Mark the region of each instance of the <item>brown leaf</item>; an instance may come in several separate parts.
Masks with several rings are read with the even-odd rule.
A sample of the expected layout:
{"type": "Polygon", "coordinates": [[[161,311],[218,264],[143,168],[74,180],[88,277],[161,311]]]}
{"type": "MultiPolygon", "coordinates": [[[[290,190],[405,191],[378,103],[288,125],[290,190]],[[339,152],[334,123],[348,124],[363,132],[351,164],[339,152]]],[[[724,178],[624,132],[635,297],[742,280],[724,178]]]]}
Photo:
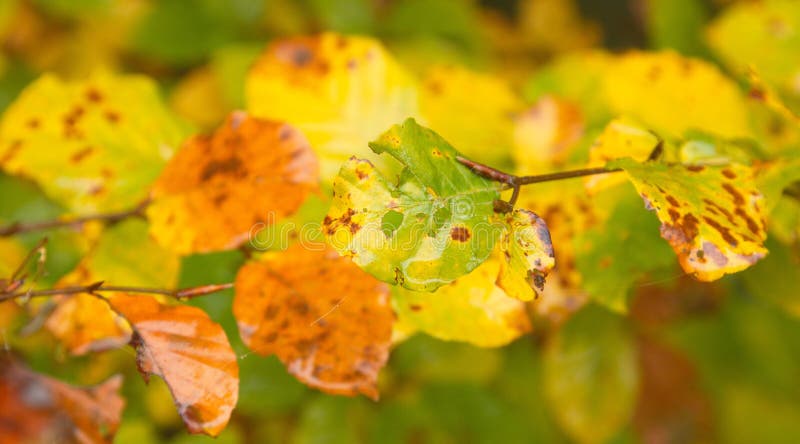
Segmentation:
{"type": "Polygon", "coordinates": [[[125,401],[118,393],[122,383],[122,377],[118,375],[97,386],[86,388],[78,388],[40,374],[34,373],[15,361],[6,354],[0,357],[0,442],[7,443],[26,442],[57,443],[110,443],[118,427],[125,401]]]}
{"type": "Polygon", "coordinates": [[[379,371],[387,362],[394,316],[391,307],[388,287],[361,270],[347,258],[343,258],[333,251],[311,251],[298,244],[285,251],[266,255],[263,261],[250,263],[241,268],[236,279],[236,296],[233,308],[243,340],[254,351],[263,355],[276,354],[292,374],[305,384],[329,393],[352,395],[362,393],[374,399],[378,398],[376,383],[379,371]]]}
{"type": "Polygon", "coordinates": [[[280,122],[258,119],[240,112],[231,114],[223,125],[212,135],[194,137],[188,140],[164,170],[154,186],[152,194],[154,201],[148,208],[152,236],[161,244],[181,253],[206,252],[234,248],[246,242],[253,227],[262,224],[269,225],[297,210],[310,192],[316,190],[319,169],[317,160],[304,136],[291,126],[280,122]]]}
{"type": "Polygon", "coordinates": [[[137,350],[137,365],[146,382],[152,374],[162,377],[170,389],[177,408],[188,430],[192,433],[203,433],[215,437],[225,428],[238,398],[239,380],[237,359],[221,326],[210,319],[206,313],[196,307],[161,305],[151,296],[118,294],[108,302],[114,311],[125,317],[131,323],[134,333],[132,343],[137,350]]]}

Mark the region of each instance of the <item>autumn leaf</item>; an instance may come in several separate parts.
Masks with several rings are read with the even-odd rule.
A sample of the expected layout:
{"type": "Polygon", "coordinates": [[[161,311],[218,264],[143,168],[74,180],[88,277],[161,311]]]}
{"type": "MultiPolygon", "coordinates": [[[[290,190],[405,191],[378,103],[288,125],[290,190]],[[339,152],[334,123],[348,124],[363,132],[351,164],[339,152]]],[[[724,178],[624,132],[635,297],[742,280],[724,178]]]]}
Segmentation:
{"type": "Polygon", "coordinates": [[[514,115],[523,109],[523,102],[501,78],[475,72],[456,66],[435,66],[429,70],[422,82],[420,90],[420,111],[429,127],[441,135],[471,159],[491,165],[499,165],[508,163],[514,135],[514,115]]]}
{"type": "MultiPolygon", "coordinates": [[[[176,285],[180,265],[178,256],[156,244],[148,235],[148,224],[142,220],[128,219],[105,229],[75,269],[57,282],[56,287],[89,285],[101,281],[113,284],[160,288],[172,288],[176,285]]],[[[73,355],[80,355],[120,347],[130,340],[130,327],[110,309],[107,303],[89,294],[60,295],[53,301],[57,304],[44,325],[73,355]]]]}
{"type": "Polygon", "coordinates": [[[568,161],[572,150],[584,134],[585,125],[583,113],[576,103],[553,96],[543,96],[530,108],[518,114],[514,119],[513,144],[512,154],[518,172],[536,172],[555,165],[563,165],[568,161]]]}
{"type": "Polygon", "coordinates": [[[648,209],[653,209],[661,222],[661,234],[674,250],[684,271],[703,281],[711,281],[747,268],[765,256],[767,251],[763,244],[766,237],[762,195],[755,187],[752,170],[748,167],[736,164],[724,166],[713,166],[647,163],[638,163],[629,158],[610,162],[609,167],[623,168],[643,199],[648,209]]]}
{"type": "Polygon", "coordinates": [[[151,222],[151,234],[162,245],[184,254],[235,248],[247,242],[254,226],[270,225],[298,210],[309,193],[317,189],[318,171],[317,161],[306,140],[296,129],[284,123],[250,117],[243,113],[233,113],[213,135],[191,137],[162,172],[152,191],[153,203],[148,207],[147,215],[151,222]]]}
{"type": "Polygon", "coordinates": [[[266,254],[262,260],[248,263],[239,270],[235,283],[236,295],[233,308],[242,338],[249,348],[262,355],[277,355],[292,375],[305,384],[329,393],[352,395],[360,393],[377,400],[378,396],[377,383],[378,372],[387,362],[394,318],[390,304],[388,287],[362,271],[349,260],[328,249],[307,249],[301,244],[295,244],[286,251],[266,254]]]}
{"type": "Polygon", "coordinates": [[[350,257],[363,269],[382,281],[419,291],[432,291],[473,270],[489,256],[501,230],[492,221],[494,200],[499,198],[498,185],[473,173],[455,159],[460,154],[438,134],[409,119],[401,125],[395,125],[369,146],[377,153],[388,153],[405,166],[397,183],[392,183],[367,160],[353,158],[344,164],[334,182],[334,202],[322,225],[329,242],[340,254],[350,257]]]}
{"type": "Polygon", "coordinates": [[[247,110],[257,117],[286,121],[300,129],[306,136],[320,160],[322,177],[326,182],[333,178],[343,162],[353,155],[378,160],[367,148],[367,143],[393,124],[417,113],[417,94],[415,81],[391,56],[377,40],[364,37],[347,37],[332,33],[323,33],[317,36],[279,40],[271,45],[253,66],[246,80],[245,91],[247,110]]]}
{"type": "Polygon", "coordinates": [[[408,334],[419,331],[440,339],[466,342],[482,347],[497,347],[507,344],[530,330],[531,326],[524,303],[507,295],[505,291],[495,283],[501,268],[501,260],[497,258],[490,258],[470,273],[447,285],[441,287],[432,293],[412,291],[401,287],[393,287],[393,305],[398,318],[396,330],[408,334]]]}
{"type": "Polygon", "coordinates": [[[544,390],[557,420],[570,437],[581,443],[607,443],[630,418],[634,409],[638,387],[638,373],[634,341],[622,319],[596,306],[589,305],[568,320],[548,343],[544,353],[544,390]]]}
{"type": "MultiPolygon", "coordinates": [[[[589,167],[601,167],[611,160],[625,157],[629,157],[641,162],[648,160],[652,154],[661,154],[655,151],[663,147],[663,143],[657,135],[631,120],[624,118],[617,118],[608,123],[601,134],[596,138],[589,151],[589,167]]],[[[598,175],[585,178],[585,185],[590,192],[595,193],[605,188],[624,182],[626,178],[616,175],[598,175]]]]}
{"type": "Polygon", "coordinates": [[[184,306],[169,306],[160,304],[151,296],[118,294],[109,300],[110,307],[129,322],[133,331],[132,345],[137,349],[137,366],[146,382],[152,374],[159,376],[165,381],[171,392],[177,409],[190,433],[202,433],[212,436],[218,435],[226,426],[237,401],[239,386],[239,369],[236,357],[221,326],[213,322],[205,312],[196,307],[184,306]]]}
{"type": "Polygon", "coordinates": [[[119,394],[122,383],[122,377],[118,375],[97,386],[86,388],[75,387],[43,375],[31,371],[15,361],[10,355],[5,354],[0,357],[0,432],[3,442],[44,442],[111,443],[119,425],[125,401],[119,394]]]}
{"type": "Polygon", "coordinates": [[[45,75],[27,87],[5,113],[0,124],[0,167],[7,172],[29,177],[42,187],[47,195],[78,214],[128,209],[146,198],[147,189],[187,132],[187,127],[172,116],[160,100],[154,81],[140,76],[127,76],[98,73],[83,81],[65,82],[52,75],[45,75]]]}
{"type": "Polygon", "coordinates": [[[521,208],[505,215],[505,229],[499,245],[503,256],[497,281],[497,285],[506,291],[509,296],[525,301],[531,300],[539,296],[544,290],[545,278],[555,266],[555,258],[549,231],[546,222],[533,212],[521,208]]]}

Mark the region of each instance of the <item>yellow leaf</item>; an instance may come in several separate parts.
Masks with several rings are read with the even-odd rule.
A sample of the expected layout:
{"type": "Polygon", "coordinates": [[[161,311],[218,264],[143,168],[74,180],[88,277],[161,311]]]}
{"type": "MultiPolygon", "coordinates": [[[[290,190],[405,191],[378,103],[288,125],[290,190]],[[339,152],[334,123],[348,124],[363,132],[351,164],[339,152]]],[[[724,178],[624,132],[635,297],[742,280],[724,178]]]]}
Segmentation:
{"type": "Polygon", "coordinates": [[[314,37],[301,37],[279,41],[271,45],[253,66],[246,80],[245,91],[247,110],[255,116],[285,121],[299,128],[306,136],[320,159],[322,178],[330,183],[343,162],[353,155],[378,161],[378,157],[370,152],[366,144],[394,124],[417,114],[417,96],[415,82],[392,58],[376,40],[362,37],[346,37],[331,33],[324,33],[314,37]]]}
{"type": "Polygon", "coordinates": [[[553,268],[555,264],[554,254],[549,232],[545,221],[531,211],[518,209],[505,216],[506,229],[499,244],[503,256],[497,281],[497,285],[506,291],[509,296],[525,301],[531,300],[538,296],[544,289],[545,278],[553,268]]]}

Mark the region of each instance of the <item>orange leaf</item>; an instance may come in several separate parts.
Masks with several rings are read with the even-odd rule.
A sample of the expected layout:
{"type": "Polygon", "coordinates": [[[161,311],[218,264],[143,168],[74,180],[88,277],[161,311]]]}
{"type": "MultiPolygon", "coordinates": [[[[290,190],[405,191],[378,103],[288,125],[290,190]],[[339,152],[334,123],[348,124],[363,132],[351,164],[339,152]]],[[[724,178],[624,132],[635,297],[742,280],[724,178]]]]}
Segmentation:
{"type": "Polygon", "coordinates": [[[215,437],[224,429],[237,402],[239,383],[237,359],[221,326],[213,322],[206,313],[196,307],[161,305],[151,296],[118,294],[108,302],[114,311],[125,317],[131,323],[134,333],[132,343],[137,350],[137,365],[146,382],[152,374],[162,377],[170,389],[179,413],[190,433],[204,433],[215,437]]]}
{"type": "Polygon", "coordinates": [[[250,117],[241,112],[231,114],[223,125],[212,135],[194,137],[188,140],[162,173],[152,191],[153,202],[148,209],[152,235],[161,244],[181,253],[205,252],[235,248],[246,242],[253,227],[272,223],[295,212],[310,192],[316,190],[319,169],[317,160],[303,135],[287,124],[250,117]]]}
{"type": "Polygon", "coordinates": [[[122,383],[122,377],[118,375],[97,386],[86,388],[78,388],[40,374],[34,373],[13,360],[7,354],[0,357],[0,441],[5,443],[20,442],[49,442],[110,443],[118,427],[125,401],[118,393],[122,383]]]}
{"type": "Polygon", "coordinates": [[[235,282],[236,294],[233,309],[243,341],[254,351],[263,355],[276,354],[286,366],[289,372],[305,384],[329,393],[351,395],[362,393],[374,399],[379,398],[376,383],[379,370],[387,363],[394,316],[391,307],[388,287],[361,270],[347,258],[343,258],[333,251],[311,251],[298,244],[285,251],[266,255],[261,262],[250,262],[240,269],[235,282]]]}

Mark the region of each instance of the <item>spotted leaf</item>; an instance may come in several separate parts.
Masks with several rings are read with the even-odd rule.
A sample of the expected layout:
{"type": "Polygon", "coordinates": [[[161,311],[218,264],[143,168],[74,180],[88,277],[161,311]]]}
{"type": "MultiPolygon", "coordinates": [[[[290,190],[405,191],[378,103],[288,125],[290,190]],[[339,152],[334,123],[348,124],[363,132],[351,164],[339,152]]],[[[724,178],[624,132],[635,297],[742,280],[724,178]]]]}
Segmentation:
{"type": "Polygon", "coordinates": [[[27,176],[36,181],[49,196],[75,212],[82,213],[128,209],[146,197],[147,189],[187,133],[188,128],[173,117],[161,101],[154,82],[140,76],[121,76],[99,73],[82,82],[65,82],[52,75],[44,75],[26,88],[5,113],[0,124],[0,168],[10,173],[27,176]]]}
{"type": "Polygon", "coordinates": [[[75,387],[43,375],[33,372],[14,360],[9,354],[3,354],[0,358],[0,434],[3,442],[14,443],[42,443],[47,442],[72,443],[111,443],[121,420],[122,413],[125,402],[119,393],[122,383],[122,377],[117,375],[97,386],[85,388],[75,387]]]}
{"type": "Polygon", "coordinates": [[[724,166],[692,166],[651,163],[638,163],[631,159],[621,159],[610,163],[609,167],[620,167],[624,169],[649,209],[653,209],[661,222],[661,234],[669,243],[678,256],[681,265],[685,271],[704,281],[716,280],[726,274],[738,272],[750,266],[766,255],[767,251],[763,244],[766,238],[765,225],[762,213],[763,197],[755,187],[752,170],[748,167],[736,164],[724,166]]]}
{"type": "Polygon", "coordinates": [[[309,193],[317,188],[318,166],[316,158],[302,134],[288,124],[249,117],[243,113],[233,113],[213,135],[190,138],[164,170],[153,188],[152,196],[154,201],[148,208],[147,215],[151,222],[151,233],[159,243],[181,253],[207,252],[234,248],[246,242],[254,227],[264,227],[294,213],[302,204],[309,193]]]}
{"type": "Polygon", "coordinates": [[[523,209],[518,209],[504,216],[506,228],[499,245],[503,255],[499,274],[497,280],[497,285],[506,291],[508,295],[524,301],[531,300],[538,296],[544,289],[545,278],[555,266],[555,258],[549,231],[544,220],[534,213],[523,209]]]}
{"type": "Polygon", "coordinates": [[[341,163],[351,156],[371,157],[366,144],[392,124],[417,113],[417,95],[415,81],[391,56],[378,41],[363,37],[347,37],[331,33],[324,33],[317,36],[293,38],[274,42],[256,62],[247,76],[245,87],[247,110],[255,116],[285,121],[297,127],[305,134],[321,161],[322,178],[328,183],[335,175],[341,163]]]}
{"type": "Polygon", "coordinates": [[[323,225],[330,244],[341,254],[352,258],[360,267],[380,280],[418,291],[432,291],[475,269],[490,255],[501,230],[500,226],[492,221],[494,200],[500,197],[497,184],[474,174],[455,159],[460,154],[439,135],[410,119],[401,125],[395,125],[369,146],[377,153],[387,153],[406,166],[396,184],[391,182],[367,160],[353,158],[344,164],[334,182],[334,201],[323,225]]]}
{"type": "Polygon", "coordinates": [[[284,252],[268,253],[259,261],[248,263],[239,270],[235,283],[236,293],[233,309],[243,340],[249,348],[262,355],[277,355],[290,373],[303,383],[329,393],[352,395],[361,393],[374,399],[378,399],[377,380],[378,372],[385,365],[388,358],[393,319],[388,286],[378,281],[361,270],[350,261],[330,249],[318,250],[306,249],[302,244],[296,244],[284,252]]]}
{"type": "Polygon", "coordinates": [[[215,437],[225,428],[238,398],[239,382],[237,359],[221,326],[211,320],[205,312],[196,307],[161,305],[151,296],[119,294],[109,300],[111,308],[122,316],[130,323],[134,333],[131,344],[137,349],[137,366],[146,382],[153,373],[163,378],[169,388],[178,411],[190,433],[203,433],[215,437]]]}
{"type": "Polygon", "coordinates": [[[468,274],[432,293],[408,290],[401,287],[393,287],[393,304],[398,317],[397,330],[407,334],[416,331],[420,331],[439,339],[466,342],[483,347],[495,347],[505,345],[530,330],[531,327],[524,303],[507,295],[495,282],[501,267],[501,260],[491,258],[468,274]]]}

